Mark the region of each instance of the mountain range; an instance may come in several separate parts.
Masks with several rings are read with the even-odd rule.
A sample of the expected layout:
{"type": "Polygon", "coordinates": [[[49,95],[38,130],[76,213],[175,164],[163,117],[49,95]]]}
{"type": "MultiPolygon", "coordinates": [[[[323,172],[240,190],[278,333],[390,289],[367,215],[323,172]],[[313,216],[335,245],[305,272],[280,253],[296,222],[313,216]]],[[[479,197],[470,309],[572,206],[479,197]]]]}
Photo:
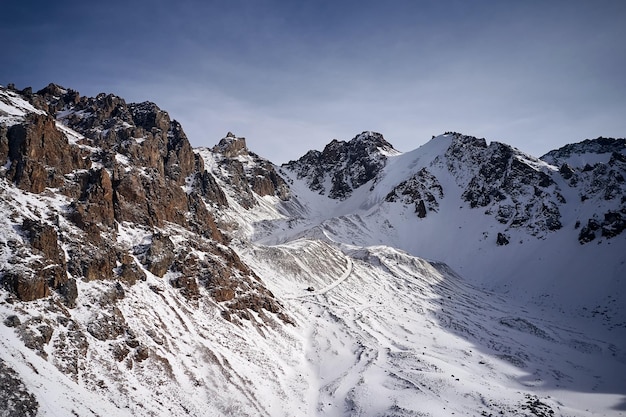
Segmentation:
{"type": "Polygon", "coordinates": [[[460,415],[555,416],[626,415],[626,140],[601,137],[567,145],[536,158],[508,145],[454,132],[443,133],[410,152],[400,152],[379,133],[366,131],[348,141],[336,140],[280,167],[249,150],[245,139],[229,133],[212,148],[192,148],[182,126],[154,103],[129,103],[112,93],[85,98],[75,91],[51,84],[39,91],[0,86],[0,415],[159,416],[437,416],[460,415]]]}

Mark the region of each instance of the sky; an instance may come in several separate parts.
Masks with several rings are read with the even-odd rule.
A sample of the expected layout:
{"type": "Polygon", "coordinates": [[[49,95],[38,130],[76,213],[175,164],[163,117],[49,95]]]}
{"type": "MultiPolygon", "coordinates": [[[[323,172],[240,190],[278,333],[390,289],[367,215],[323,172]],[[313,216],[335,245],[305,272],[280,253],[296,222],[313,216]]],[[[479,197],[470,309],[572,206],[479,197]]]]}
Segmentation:
{"type": "Polygon", "coordinates": [[[626,0],[577,1],[399,0],[327,0],[119,1],[94,2],[63,0],[44,2],[32,0],[2,0],[0,18],[0,85],[15,84],[18,89],[30,86],[36,91],[51,82],[79,91],[83,97],[112,92],[130,102],[152,101],[181,123],[193,146],[212,147],[230,131],[246,139],[250,150],[278,164],[298,158],[311,149],[321,150],[331,139],[349,140],[365,130],[379,131],[399,151],[411,151],[442,132],[453,131],[510,144],[537,157],[562,145],[592,137],[626,137],[626,0]]]}

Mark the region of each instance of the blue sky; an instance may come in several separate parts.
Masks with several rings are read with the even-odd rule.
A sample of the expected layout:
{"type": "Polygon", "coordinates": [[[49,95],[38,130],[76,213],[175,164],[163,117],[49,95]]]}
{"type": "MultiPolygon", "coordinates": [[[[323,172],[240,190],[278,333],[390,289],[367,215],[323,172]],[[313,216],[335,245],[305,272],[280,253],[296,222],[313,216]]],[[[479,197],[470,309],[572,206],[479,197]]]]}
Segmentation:
{"type": "Polygon", "coordinates": [[[504,142],[537,156],[566,143],[601,136],[625,137],[626,129],[626,1],[531,1],[444,0],[440,1],[323,1],[235,0],[213,1],[109,1],[105,2],[8,0],[2,1],[0,83],[40,89],[51,81],[90,96],[103,92],[114,93],[130,101],[153,101],[181,122],[193,146],[213,146],[229,131],[247,138],[248,148],[278,164],[298,157],[310,149],[320,149],[332,139],[348,140],[364,130],[380,131],[398,150],[410,151],[443,131],[455,131],[504,142]]]}

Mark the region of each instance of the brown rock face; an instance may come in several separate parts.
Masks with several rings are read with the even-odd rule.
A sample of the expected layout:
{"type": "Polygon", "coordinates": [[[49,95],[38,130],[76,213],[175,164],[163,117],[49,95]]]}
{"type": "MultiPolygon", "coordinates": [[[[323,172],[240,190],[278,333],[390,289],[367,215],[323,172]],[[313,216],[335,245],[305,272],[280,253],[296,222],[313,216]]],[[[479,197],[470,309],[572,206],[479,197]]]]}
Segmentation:
{"type": "Polygon", "coordinates": [[[223,138],[213,150],[215,152],[219,152],[227,158],[233,158],[239,155],[243,154],[247,155],[248,153],[246,142],[245,138],[237,138],[233,133],[229,132],[228,133],[225,138],[223,138]]]}
{"type": "Polygon", "coordinates": [[[132,285],[137,281],[146,281],[146,275],[140,267],[138,266],[133,257],[126,253],[122,252],[119,255],[119,261],[121,265],[119,273],[119,279],[122,281],[132,285]]]}
{"type": "Polygon", "coordinates": [[[188,211],[191,215],[189,221],[190,228],[200,235],[211,239],[219,243],[226,243],[227,240],[217,226],[212,215],[207,209],[204,201],[199,194],[193,193],[188,196],[188,211]]]}
{"type": "Polygon", "coordinates": [[[163,277],[175,260],[174,245],[168,236],[158,233],[152,236],[152,241],[144,257],[144,262],[148,270],[156,276],[163,277]]]}
{"type": "Polygon", "coordinates": [[[8,127],[4,126],[5,125],[0,125],[0,157],[3,161],[7,161],[7,160],[9,153],[8,127]]]}
{"type": "Polygon", "coordinates": [[[80,149],[70,146],[64,134],[57,130],[54,118],[48,115],[30,114],[25,123],[14,125],[8,128],[6,146],[7,155],[0,155],[0,157],[8,157],[11,162],[7,177],[15,182],[17,186],[29,192],[40,193],[47,187],[58,187],[63,185],[63,175],[70,173],[73,169],[84,169],[90,166],[90,161],[80,149]]]}
{"type": "Polygon", "coordinates": [[[73,202],[71,206],[73,210],[71,217],[72,221],[80,228],[92,235],[97,235],[102,231],[109,231],[115,229],[115,218],[113,200],[113,190],[111,180],[108,172],[102,168],[97,170],[90,170],[83,178],[84,185],[82,194],[78,200],[73,202]]]}
{"type": "Polygon", "coordinates": [[[65,259],[58,242],[58,234],[53,226],[30,219],[24,219],[22,227],[27,233],[31,244],[33,248],[43,254],[44,258],[52,264],[56,264],[65,267],[65,259]]]}
{"type": "Polygon", "coordinates": [[[199,194],[212,203],[219,207],[227,207],[228,205],[227,199],[224,193],[211,174],[204,170],[204,165],[201,158],[200,161],[202,168],[200,173],[196,175],[196,185],[199,190],[199,194]]]}
{"type": "MultiPolygon", "coordinates": [[[[62,209],[51,207],[37,219],[39,209],[15,214],[28,240],[14,239],[9,250],[14,251],[9,261],[18,266],[0,272],[0,284],[24,301],[47,297],[54,289],[69,308],[75,306],[78,295],[77,280],[112,280],[129,284],[146,280],[144,269],[159,277],[174,271],[169,282],[191,300],[207,294],[243,318],[250,317],[246,310],[277,312],[278,305],[256,276],[236,255],[215,223],[211,210],[228,205],[226,196],[212,175],[205,170],[203,159],[195,154],[180,124],[152,103],[128,103],[113,94],[100,94],[94,98],[81,97],[77,92],[52,84],[37,93],[22,97],[49,114],[29,114],[23,122],[8,127],[0,124],[0,159],[9,162],[0,172],[2,176],[23,190],[49,197],[58,192],[67,202],[62,209]],[[132,247],[117,234],[126,227],[153,235],[149,244],[136,244],[132,247]],[[56,123],[65,125],[84,137],[69,141],[56,123]],[[37,259],[26,266],[20,260],[26,258],[37,259]]],[[[233,172],[238,172],[242,187],[254,203],[253,191],[260,195],[277,194],[277,185],[281,180],[268,162],[254,172],[234,158],[233,172]]],[[[88,330],[94,337],[106,340],[120,335],[123,317],[112,314],[108,317],[98,317],[88,330]],[[111,326],[99,326],[102,320],[111,326]]],[[[227,155],[249,154],[243,138],[237,139],[232,134],[223,144],[227,155]]],[[[120,357],[125,358],[129,353],[120,351],[120,357]]]]}
{"type": "Polygon", "coordinates": [[[86,281],[114,279],[114,269],[117,264],[116,250],[109,242],[101,241],[97,244],[87,241],[82,244],[74,243],[68,249],[69,260],[68,263],[68,271],[74,276],[81,277],[86,281]]]}
{"type": "Polygon", "coordinates": [[[263,160],[259,160],[257,165],[251,172],[249,176],[252,190],[260,196],[275,195],[284,201],[288,200],[290,196],[289,192],[289,188],[283,179],[275,170],[270,162],[263,160]]]}
{"type": "Polygon", "coordinates": [[[216,155],[219,166],[228,173],[228,177],[222,179],[238,191],[236,198],[239,204],[246,209],[251,208],[257,204],[254,195],[263,196],[276,196],[283,200],[290,199],[289,187],[270,162],[247,150],[245,138],[237,138],[230,131],[212,150],[216,155]],[[241,162],[242,156],[251,162],[241,162]]]}
{"type": "Polygon", "coordinates": [[[196,278],[192,276],[182,276],[172,279],[171,284],[176,288],[180,288],[183,294],[188,298],[192,299],[196,299],[200,296],[199,287],[196,278]]]}
{"type": "MultiPolygon", "coordinates": [[[[181,185],[185,184],[185,179],[196,172],[200,172],[200,169],[196,170],[198,162],[191,146],[180,124],[176,121],[172,121],[170,130],[171,134],[167,147],[168,148],[165,160],[165,175],[175,181],[177,185],[181,185]]],[[[199,167],[203,169],[203,165],[199,167]]]]}
{"type": "Polygon", "coordinates": [[[19,253],[8,260],[19,267],[4,274],[0,279],[3,286],[11,291],[22,301],[29,301],[50,295],[50,289],[59,289],[67,285],[68,281],[65,258],[58,243],[58,236],[54,226],[30,219],[25,219],[21,226],[27,237],[30,245],[29,251],[37,257],[24,257],[25,253],[19,253]]]}
{"type": "Polygon", "coordinates": [[[17,298],[23,301],[30,301],[49,296],[50,294],[50,290],[44,277],[33,274],[20,274],[8,273],[3,276],[2,281],[5,287],[17,296],[17,298]]]}

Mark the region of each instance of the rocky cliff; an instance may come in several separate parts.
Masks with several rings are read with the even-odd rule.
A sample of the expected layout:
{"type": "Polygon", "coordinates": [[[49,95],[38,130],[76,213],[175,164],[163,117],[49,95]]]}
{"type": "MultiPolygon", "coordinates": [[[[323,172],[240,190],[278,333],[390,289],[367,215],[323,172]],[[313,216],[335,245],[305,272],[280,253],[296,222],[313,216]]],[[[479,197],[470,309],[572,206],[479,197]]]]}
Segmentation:
{"type": "MultiPolygon", "coordinates": [[[[253,312],[263,326],[274,317],[283,322],[290,321],[272,294],[228,245],[228,240],[215,224],[213,210],[228,203],[223,192],[205,169],[201,158],[194,153],[181,126],[153,103],[127,103],[118,96],[101,94],[94,98],[81,97],[77,92],[52,84],[37,93],[7,89],[0,90],[2,103],[0,133],[0,173],[2,220],[2,266],[0,284],[11,294],[7,300],[29,301],[46,298],[58,313],[66,316],[74,324],[66,329],[46,324],[51,318],[30,319],[13,323],[28,345],[44,355],[49,348],[58,354],[70,346],[83,358],[89,350],[86,341],[87,333],[99,340],[113,340],[125,334],[130,338],[131,329],[116,303],[130,286],[146,281],[146,273],[177,289],[190,301],[205,297],[211,299],[224,319],[236,323],[243,319],[250,320],[253,312]],[[108,282],[111,289],[99,294],[101,309],[83,323],[74,322],[70,310],[75,307],[80,293],[78,282],[108,282]],[[53,331],[67,341],[59,346],[49,346],[53,331]]],[[[144,355],[139,346],[133,346],[138,352],[131,358],[128,347],[114,354],[119,359],[137,360],[144,355]]],[[[64,361],[59,366],[65,369],[69,365],[64,361]]]]}
{"type": "Polygon", "coordinates": [[[278,173],[271,162],[250,151],[246,144],[245,138],[238,138],[230,131],[211,151],[216,168],[213,172],[223,180],[228,188],[234,191],[233,195],[238,203],[244,208],[249,209],[258,204],[254,195],[261,197],[268,196],[275,196],[284,201],[289,199],[290,195],[289,186],[278,173]]]}
{"type": "Polygon", "coordinates": [[[388,155],[399,153],[384,138],[381,133],[365,131],[348,142],[336,140],[331,141],[322,151],[311,150],[298,160],[284,164],[283,168],[296,172],[299,179],[305,178],[308,185],[311,189],[329,197],[329,198],[343,200],[350,196],[353,190],[374,179],[384,166],[388,155]]]}

